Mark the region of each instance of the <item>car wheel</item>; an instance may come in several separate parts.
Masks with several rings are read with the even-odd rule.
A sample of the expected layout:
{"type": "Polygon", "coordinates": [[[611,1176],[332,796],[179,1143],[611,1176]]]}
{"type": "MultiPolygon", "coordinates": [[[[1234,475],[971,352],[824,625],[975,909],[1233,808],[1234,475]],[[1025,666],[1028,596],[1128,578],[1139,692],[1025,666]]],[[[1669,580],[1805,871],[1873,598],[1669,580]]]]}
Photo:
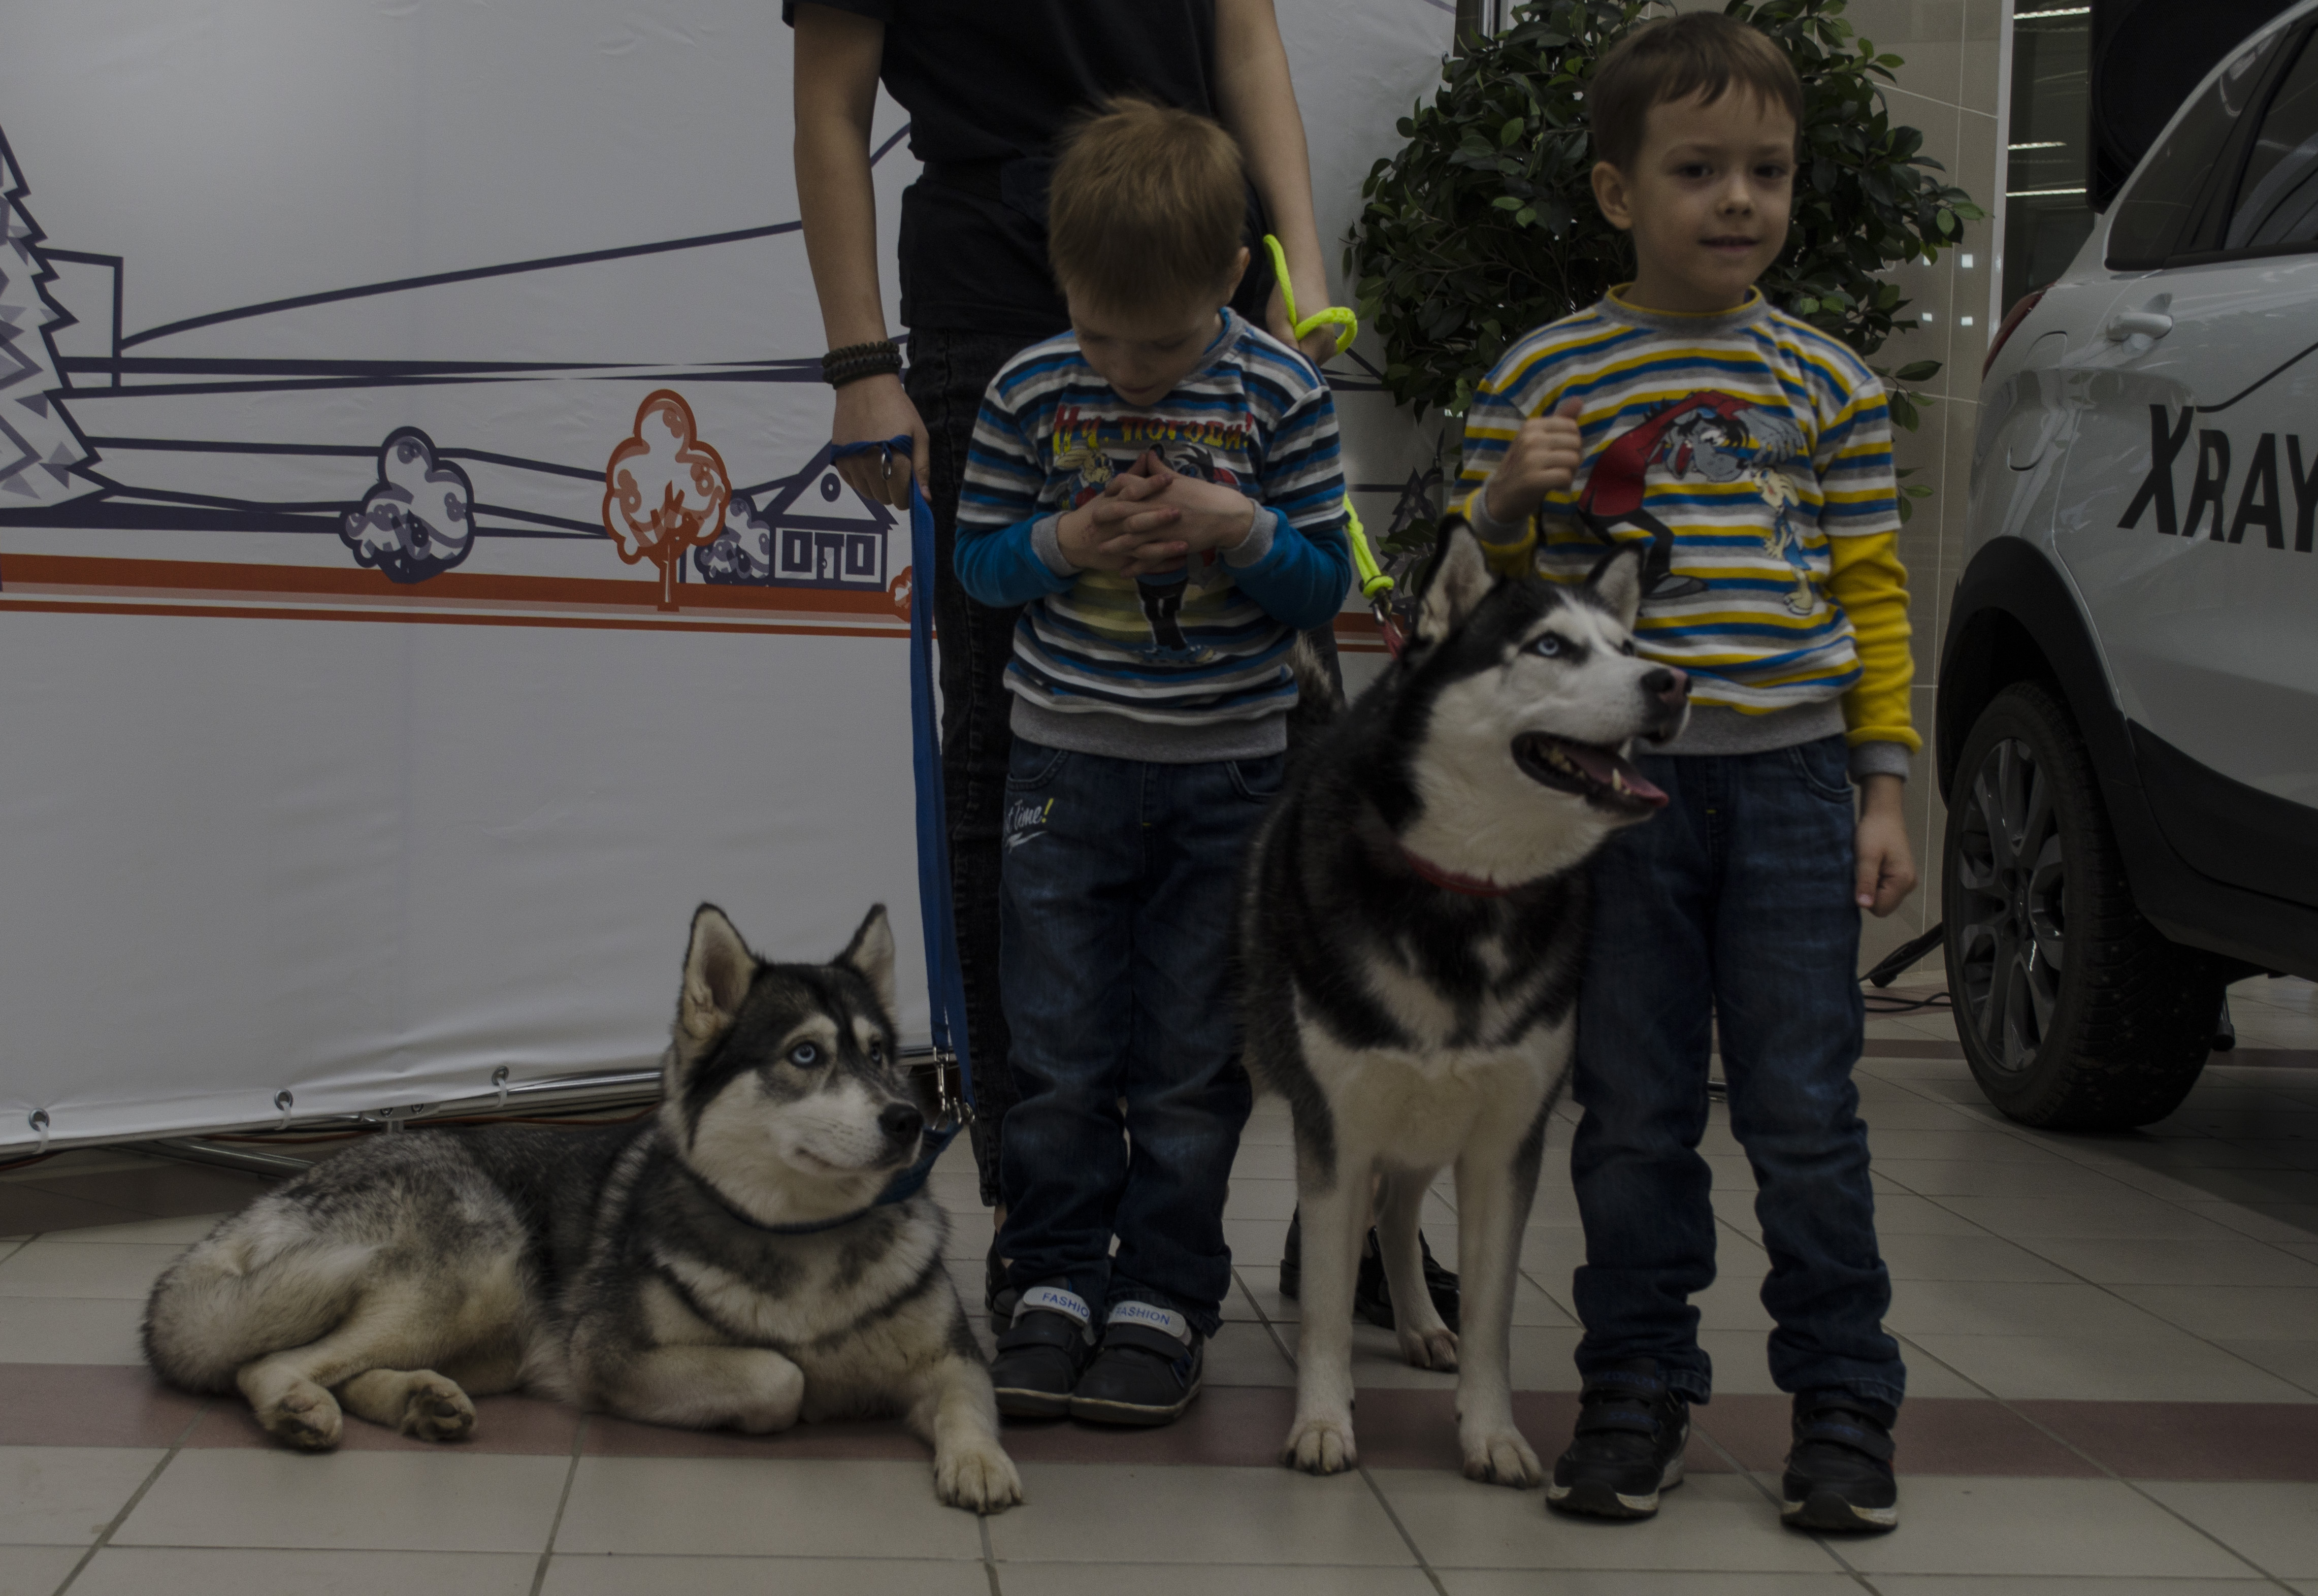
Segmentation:
{"type": "Polygon", "coordinates": [[[2135,909],[2088,754],[2066,708],[2047,686],[2029,681],[2007,687],[1984,710],[1963,747],[1950,802],[1944,847],[1943,904],[1947,964],[1959,1036],[1972,1073],[1991,1101],[2010,1118],[2052,1129],[2121,1129],[2147,1124],[2170,1114],[2193,1086],[2209,1051],[2225,982],[2218,961],[2164,938],[2135,909]]]}

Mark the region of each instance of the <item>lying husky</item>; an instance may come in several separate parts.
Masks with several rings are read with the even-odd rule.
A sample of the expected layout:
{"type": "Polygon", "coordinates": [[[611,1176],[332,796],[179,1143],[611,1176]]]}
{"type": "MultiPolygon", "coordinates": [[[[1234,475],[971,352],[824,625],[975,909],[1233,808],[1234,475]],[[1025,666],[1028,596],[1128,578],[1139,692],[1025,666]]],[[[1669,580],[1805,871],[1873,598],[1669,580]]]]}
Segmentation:
{"type": "Polygon", "coordinates": [[[941,1257],[947,1220],[923,1186],[923,1116],[907,1094],[891,1027],[894,946],[883,907],[873,909],[845,952],[827,966],[759,962],[718,909],[695,914],[660,1110],[638,1125],[581,1133],[508,1126],[382,1135],[319,1165],[224,1221],[157,1281],[144,1323],[146,1355],[166,1380],[193,1392],[241,1390],[269,1432],[300,1448],[326,1449],[340,1439],[342,1410],[427,1439],[458,1440],[474,1427],[473,1396],[525,1387],[639,1421],[763,1433],[816,1419],[898,1410],[933,1448],[941,1501],[987,1513],[1020,1501],[1019,1475],[1000,1445],[992,1383],[941,1257]]]}
{"type": "Polygon", "coordinates": [[[1670,740],[1687,718],[1685,676],[1634,658],[1631,632],[1640,597],[1640,558],[1622,550],[1579,587],[1493,579],[1470,530],[1452,518],[1433,558],[1408,649],[1349,712],[1325,727],[1298,758],[1252,849],[1240,922],[1245,1059],[1261,1081],[1288,1098],[1295,1128],[1303,1251],[1298,1405],[1282,1461],[1310,1473],[1331,1474],[1355,1465],[1350,1356],[1354,1274],[1379,1175],[1379,1234],[1402,1352],[1416,1367],[1459,1370],[1460,1438],[1468,1477],[1526,1487],[1541,1483],[1539,1459],[1514,1425],[1507,1347],[1518,1250],[1539,1174],[1546,1117],[1568,1070],[1589,920],[1586,859],[1618,829],[1650,816],[1667,798],[1621,756],[1631,739],[1670,740]],[[1451,1162],[1456,1170],[1463,1344],[1442,1322],[1422,1279],[1417,1217],[1427,1187],[1451,1162]]]}

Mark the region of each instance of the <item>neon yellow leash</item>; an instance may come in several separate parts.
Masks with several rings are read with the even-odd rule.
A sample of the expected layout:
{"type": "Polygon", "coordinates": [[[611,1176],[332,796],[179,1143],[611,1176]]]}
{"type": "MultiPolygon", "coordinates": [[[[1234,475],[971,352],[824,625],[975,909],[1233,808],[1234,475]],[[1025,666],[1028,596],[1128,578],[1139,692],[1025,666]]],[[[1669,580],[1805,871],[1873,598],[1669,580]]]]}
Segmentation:
{"type": "MultiPolygon", "coordinates": [[[[1380,569],[1348,491],[1344,505],[1349,542],[1360,580],[1361,595],[1368,600],[1391,653],[1398,655],[1404,639],[1398,622],[1391,614],[1388,598],[1395,587],[1394,579],[1380,569]]],[[[1328,306],[1306,318],[1298,318],[1284,251],[1277,238],[1268,233],[1263,238],[1271,259],[1288,320],[1298,343],[1320,327],[1335,327],[1335,354],[1342,354],[1353,342],[1359,327],[1356,313],[1348,307],[1328,306]]]]}
{"type": "Polygon", "coordinates": [[[1330,325],[1337,329],[1334,354],[1342,354],[1354,340],[1359,327],[1356,313],[1347,307],[1328,306],[1308,318],[1298,319],[1284,249],[1275,236],[1266,234],[1263,238],[1271,258],[1289,320],[1298,342],[1318,327],[1330,325]]]}

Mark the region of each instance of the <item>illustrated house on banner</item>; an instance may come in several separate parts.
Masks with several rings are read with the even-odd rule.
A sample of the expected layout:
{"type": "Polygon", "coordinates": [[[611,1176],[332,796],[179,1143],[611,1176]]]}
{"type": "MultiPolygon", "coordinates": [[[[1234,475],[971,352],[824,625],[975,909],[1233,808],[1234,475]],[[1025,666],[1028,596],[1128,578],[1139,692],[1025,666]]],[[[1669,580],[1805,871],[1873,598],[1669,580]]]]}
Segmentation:
{"type": "Polygon", "coordinates": [[[891,578],[890,534],[897,519],[887,507],[864,498],[849,489],[834,467],[831,445],[823,447],[802,471],[771,487],[761,509],[752,507],[753,495],[735,493],[726,509],[724,531],[714,542],[694,552],[696,571],[706,582],[871,592],[886,592],[891,578]]]}

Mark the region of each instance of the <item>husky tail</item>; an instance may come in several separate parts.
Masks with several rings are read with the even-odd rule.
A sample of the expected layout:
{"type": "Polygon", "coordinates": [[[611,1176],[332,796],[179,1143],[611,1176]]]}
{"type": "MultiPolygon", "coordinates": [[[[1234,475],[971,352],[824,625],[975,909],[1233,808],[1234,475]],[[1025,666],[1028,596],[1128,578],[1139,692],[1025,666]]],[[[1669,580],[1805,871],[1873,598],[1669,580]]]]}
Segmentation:
{"type": "Polygon", "coordinates": [[[1287,731],[1289,748],[1295,750],[1340,715],[1345,705],[1341,673],[1332,650],[1326,658],[1314,643],[1310,632],[1298,635],[1289,653],[1289,668],[1298,693],[1296,705],[1289,712],[1287,731]]]}
{"type": "Polygon", "coordinates": [[[233,1392],[238,1369],[262,1357],[317,1340],[343,1321],[356,1302],[374,1247],[319,1234],[285,1204],[263,1199],[225,1221],[159,1277],[148,1299],[141,1332],[148,1361],[166,1382],[191,1392],[233,1392]]]}

